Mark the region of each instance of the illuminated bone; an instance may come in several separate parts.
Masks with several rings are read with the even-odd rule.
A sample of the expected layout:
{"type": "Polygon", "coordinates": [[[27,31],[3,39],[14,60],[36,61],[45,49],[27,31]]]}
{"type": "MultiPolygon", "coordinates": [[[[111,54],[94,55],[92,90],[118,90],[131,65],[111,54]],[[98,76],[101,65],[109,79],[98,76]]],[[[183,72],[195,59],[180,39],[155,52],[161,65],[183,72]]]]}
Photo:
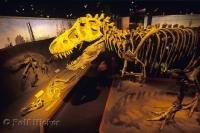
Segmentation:
{"type": "MultiPolygon", "coordinates": [[[[145,78],[146,76],[144,73],[145,67],[149,67],[152,73],[154,65],[157,68],[164,66],[166,67],[166,69],[171,67],[174,63],[187,55],[187,56],[192,57],[197,46],[198,41],[197,37],[197,33],[191,28],[187,28],[178,25],[164,24],[161,26],[158,24],[154,26],[149,26],[145,29],[143,25],[139,25],[135,30],[121,30],[117,28],[107,15],[107,17],[103,14],[97,14],[93,17],[91,14],[87,14],[86,17],[80,17],[69,30],[65,31],[62,35],[58,36],[51,44],[49,48],[50,52],[53,54],[59,55],[59,53],[68,53],[68,55],[73,54],[71,51],[75,48],[81,46],[86,41],[88,45],[81,56],[78,57],[74,62],[70,63],[67,67],[68,69],[75,70],[80,68],[84,68],[85,65],[89,63],[96,58],[101,51],[105,48],[109,51],[115,52],[120,58],[124,58],[123,54],[131,50],[131,56],[134,57],[131,61],[135,63],[139,63],[143,68],[143,74],[145,78]],[[101,41],[100,45],[104,45],[100,49],[91,45],[95,45],[100,39],[101,41]],[[96,54],[92,55],[87,55],[88,53],[92,53],[97,50],[96,54]]],[[[125,71],[124,67],[122,71],[125,71]]],[[[125,61],[126,64],[124,66],[128,63],[125,61]]]]}
{"type": "MultiPolygon", "coordinates": [[[[142,78],[146,79],[146,67],[151,68],[149,72],[153,72],[153,67],[160,68],[161,72],[166,72],[176,61],[180,61],[181,58],[189,58],[189,62],[186,68],[192,66],[194,60],[194,56],[196,56],[198,48],[198,35],[196,31],[191,28],[187,28],[181,27],[177,25],[171,25],[163,24],[162,26],[158,25],[153,26],[149,26],[145,28],[141,25],[136,28],[136,30],[131,30],[123,31],[116,28],[111,22],[109,17],[104,17],[104,14],[99,15],[95,15],[95,17],[87,13],[86,17],[82,17],[78,19],[72,27],[60,36],[53,41],[49,49],[52,54],[57,54],[70,51],[74,48],[80,45],[84,42],[88,42],[88,45],[81,56],[71,63],[67,65],[67,69],[72,70],[84,69],[87,65],[97,57],[105,47],[107,51],[115,52],[119,57],[124,59],[124,63],[122,71],[122,77],[126,73],[126,69],[129,61],[140,64],[143,68],[141,74],[139,74],[142,78]]],[[[149,120],[164,120],[164,124],[169,119],[174,117],[176,112],[180,110],[180,105],[174,104],[170,109],[156,117],[149,120]]],[[[192,113],[193,111],[199,101],[199,94],[197,94],[193,102],[184,108],[192,108],[191,111],[192,113]]],[[[193,73],[187,79],[197,80],[194,75],[200,72],[200,68],[199,67],[193,71],[193,73]]]]}

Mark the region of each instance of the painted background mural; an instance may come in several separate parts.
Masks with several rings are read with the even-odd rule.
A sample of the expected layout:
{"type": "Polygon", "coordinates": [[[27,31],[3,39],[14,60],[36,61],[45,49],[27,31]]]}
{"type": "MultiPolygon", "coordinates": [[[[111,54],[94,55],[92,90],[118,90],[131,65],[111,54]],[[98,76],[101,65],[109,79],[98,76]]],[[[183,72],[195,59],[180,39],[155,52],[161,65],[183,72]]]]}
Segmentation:
{"type": "Polygon", "coordinates": [[[74,20],[70,19],[66,19],[46,18],[41,18],[23,17],[0,17],[0,49],[7,47],[16,45],[22,43],[40,40],[46,39],[57,36],[73,25],[74,20]]]}
{"type": "MultiPolygon", "coordinates": [[[[200,15],[198,14],[189,14],[185,15],[169,15],[157,16],[153,16],[152,19],[151,23],[152,25],[154,24],[158,24],[158,23],[162,25],[163,24],[167,24],[165,23],[172,24],[176,24],[183,25],[187,27],[199,27],[200,25],[200,15]]],[[[144,26],[148,25],[147,24],[147,17],[145,17],[144,20],[144,26]]]]}

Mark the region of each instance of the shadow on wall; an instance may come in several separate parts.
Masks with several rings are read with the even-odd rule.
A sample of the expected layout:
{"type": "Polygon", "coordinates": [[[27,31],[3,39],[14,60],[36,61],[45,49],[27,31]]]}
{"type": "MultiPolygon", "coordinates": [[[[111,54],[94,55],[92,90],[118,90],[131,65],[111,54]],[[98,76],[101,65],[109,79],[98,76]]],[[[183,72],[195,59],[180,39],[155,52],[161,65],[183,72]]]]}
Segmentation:
{"type": "Polygon", "coordinates": [[[53,38],[49,39],[35,42],[27,43],[22,44],[11,47],[9,47],[0,50],[0,84],[1,88],[0,99],[0,108],[1,106],[0,113],[6,107],[14,101],[32,90],[34,90],[37,85],[41,84],[45,81],[46,81],[53,75],[55,70],[58,68],[62,69],[65,65],[65,61],[63,60],[54,60],[53,62],[49,62],[49,60],[53,58],[49,52],[48,48],[53,39],[53,38]],[[27,65],[30,60],[25,60],[25,57],[33,57],[30,59],[34,62],[31,67],[26,71],[28,65],[27,65]],[[47,70],[46,74],[42,73],[40,67],[42,66],[43,69],[43,64],[47,69],[44,70],[47,70]],[[33,83],[35,79],[36,78],[35,87],[30,84],[33,83]],[[33,74],[37,73],[37,77],[33,74]],[[24,80],[24,76],[26,80],[25,82],[24,80]],[[34,65],[33,64],[36,63],[35,67],[34,65]],[[40,64],[39,68],[38,64],[40,64]],[[33,69],[34,66],[35,68],[33,69]]]}

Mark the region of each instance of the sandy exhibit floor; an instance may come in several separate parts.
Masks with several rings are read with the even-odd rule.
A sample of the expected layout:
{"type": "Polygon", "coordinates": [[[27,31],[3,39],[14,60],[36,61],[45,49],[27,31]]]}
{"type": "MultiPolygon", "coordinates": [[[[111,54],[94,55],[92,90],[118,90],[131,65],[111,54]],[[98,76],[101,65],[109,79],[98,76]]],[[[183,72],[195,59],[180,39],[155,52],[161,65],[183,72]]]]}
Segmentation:
{"type": "MultiPolygon", "coordinates": [[[[109,133],[113,132],[118,133],[156,133],[160,132],[167,133],[199,133],[200,129],[200,121],[199,123],[200,116],[200,112],[194,112],[191,118],[188,117],[189,110],[182,110],[177,113],[175,117],[175,122],[169,123],[171,124],[166,125],[162,131],[160,129],[162,122],[160,121],[148,121],[146,120],[152,118],[156,116],[151,112],[159,112],[166,111],[172,104],[176,100],[176,96],[178,92],[178,88],[174,81],[168,80],[154,80],[148,83],[142,84],[125,80],[121,82],[121,83],[113,86],[110,90],[110,92],[100,127],[100,133],[109,133]]],[[[183,103],[189,102],[194,97],[186,96],[183,103]]]]}

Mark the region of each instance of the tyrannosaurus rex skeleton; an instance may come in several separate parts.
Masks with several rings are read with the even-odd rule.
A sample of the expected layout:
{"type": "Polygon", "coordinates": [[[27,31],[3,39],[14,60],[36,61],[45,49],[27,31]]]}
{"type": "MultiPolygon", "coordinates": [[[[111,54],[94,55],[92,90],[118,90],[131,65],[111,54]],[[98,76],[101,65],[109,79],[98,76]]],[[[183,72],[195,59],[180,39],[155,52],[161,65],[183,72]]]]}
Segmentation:
{"type": "Polygon", "coordinates": [[[76,51],[82,48],[85,43],[87,45],[83,52],[83,54],[74,61],[67,65],[67,68],[71,70],[75,70],[79,68],[83,68],[98,56],[101,51],[107,50],[115,53],[121,58],[125,58],[124,66],[122,70],[122,75],[124,74],[127,64],[127,60],[132,62],[139,63],[143,68],[142,74],[145,79],[146,75],[146,67],[150,68],[149,71],[152,72],[154,68],[158,69],[159,68],[164,71],[168,70],[166,69],[177,67],[173,65],[175,64],[183,59],[186,59],[185,68],[196,54],[197,52],[198,36],[196,31],[191,28],[175,25],[165,25],[159,26],[159,25],[144,27],[140,26],[135,30],[120,30],[110,21],[110,17],[105,17],[103,13],[99,16],[97,13],[93,18],[90,14],[87,14],[86,17],[81,17],[77,19],[73,26],[55,39],[51,44],[49,48],[50,52],[56,57],[62,58],[70,55],[76,51]]]}
{"type": "MultiPolygon", "coordinates": [[[[175,25],[169,25],[165,24],[161,26],[160,25],[148,26],[146,29],[142,26],[137,27],[136,30],[120,30],[110,21],[110,17],[105,17],[103,13],[99,16],[97,13],[93,18],[89,13],[85,17],[81,17],[77,19],[73,26],[55,39],[51,44],[49,48],[51,54],[52,54],[56,57],[63,58],[76,53],[75,51],[82,49],[84,44],[86,45],[82,55],[78,57],[75,61],[67,65],[68,70],[76,70],[84,67],[91,62],[103,51],[107,50],[115,53],[121,58],[125,59],[124,64],[122,71],[122,77],[125,72],[127,65],[127,61],[138,63],[142,66],[143,70],[141,74],[145,79],[147,72],[151,72],[156,70],[167,71],[169,70],[167,69],[180,68],[180,62],[184,63],[181,69],[187,70],[193,63],[197,59],[198,53],[198,32],[193,28],[175,25]]],[[[167,120],[173,118],[175,114],[180,108],[182,101],[178,97],[178,104],[174,104],[167,112],[156,118],[150,120],[167,120]]],[[[195,73],[195,80],[190,80],[186,73],[182,78],[193,82],[197,84],[196,87],[199,88],[199,84],[197,76],[199,72],[199,66],[195,67],[197,68],[193,68],[192,74],[195,73]]],[[[195,102],[195,104],[191,106],[192,108],[198,104],[195,102]]],[[[199,89],[197,89],[197,93],[199,96],[199,89]]],[[[196,98],[198,99],[194,101],[199,101],[199,98],[196,98]]],[[[181,74],[185,72],[181,72],[181,74]]]]}

